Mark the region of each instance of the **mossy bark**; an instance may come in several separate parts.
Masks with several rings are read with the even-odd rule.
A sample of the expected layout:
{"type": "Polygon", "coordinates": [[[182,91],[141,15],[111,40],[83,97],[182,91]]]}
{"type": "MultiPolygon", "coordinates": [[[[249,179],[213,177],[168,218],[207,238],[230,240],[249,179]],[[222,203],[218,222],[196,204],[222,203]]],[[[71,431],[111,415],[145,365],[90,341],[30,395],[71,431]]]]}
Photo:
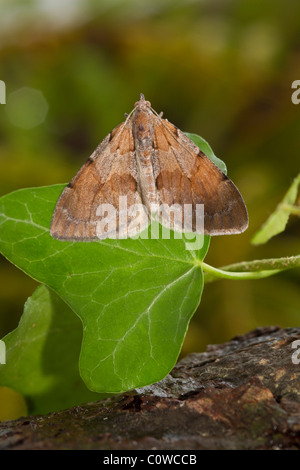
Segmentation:
{"type": "Polygon", "coordinates": [[[29,417],[0,424],[0,448],[5,449],[154,449],[298,449],[300,445],[300,366],[292,361],[292,354],[298,352],[292,347],[293,341],[300,339],[300,328],[281,329],[276,327],[268,327],[255,330],[243,336],[237,337],[224,344],[209,346],[205,352],[192,354],[181,360],[164,380],[154,385],[110,398],[100,402],[86,404],[44,416],[29,417]]]}

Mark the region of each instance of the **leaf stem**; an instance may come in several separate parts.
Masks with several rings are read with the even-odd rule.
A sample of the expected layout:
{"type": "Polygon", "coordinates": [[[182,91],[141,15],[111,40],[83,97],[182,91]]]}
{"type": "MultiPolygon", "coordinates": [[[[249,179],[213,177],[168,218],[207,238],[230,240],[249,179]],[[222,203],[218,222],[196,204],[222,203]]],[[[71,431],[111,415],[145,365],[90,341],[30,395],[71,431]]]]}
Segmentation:
{"type": "Polygon", "coordinates": [[[234,272],[226,271],[222,269],[218,269],[211,266],[205,263],[202,263],[202,266],[205,272],[205,282],[211,282],[220,278],[235,280],[248,279],[258,279],[268,277],[281,271],[279,270],[269,270],[249,272],[234,272]]]}
{"type": "Polygon", "coordinates": [[[298,206],[293,205],[284,203],[283,202],[280,206],[282,209],[290,213],[291,214],[295,215],[300,216],[300,207],[298,206]]]}
{"type": "Polygon", "coordinates": [[[225,266],[221,268],[215,268],[203,262],[201,264],[205,273],[205,282],[212,282],[220,278],[237,280],[246,279],[261,279],[278,273],[283,270],[296,267],[300,267],[300,254],[298,256],[260,260],[246,261],[225,266]]]}

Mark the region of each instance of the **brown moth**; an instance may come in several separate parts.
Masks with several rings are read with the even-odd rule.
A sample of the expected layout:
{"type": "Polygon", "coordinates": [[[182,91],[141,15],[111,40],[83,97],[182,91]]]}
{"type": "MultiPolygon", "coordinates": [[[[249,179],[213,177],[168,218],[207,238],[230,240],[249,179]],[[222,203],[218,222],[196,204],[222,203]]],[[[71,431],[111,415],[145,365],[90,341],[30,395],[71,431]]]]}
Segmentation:
{"type": "Polygon", "coordinates": [[[140,99],[124,122],[118,126],[103,140],[62,193],[56,205],[51,224],[50,232],[53,237],[61,240],[80,241],[89,241],[107,238],[125,238],[146,227],[151,221],[152,207],[160,207],[154,214],[158,221],[163,224],[171,221],[171,229],[194,232],[199,231],[196,222],[196,210],[199,205],[204,205],[204,233],[210,235],[234,234],[243,232],[248,227],[248,215],[242,196],[232,181],[179,129],[153,110],[150,104],[141,93],[140,99]],[[107,224],[99,222],[110,206],[115,210],[115,224],[112,225],[117,236],[113,236],[107,224]],[[185,208],[191,207],[192,217],[186,218],[184,226],[185,211],[181,210],[169,215],[167,207],[185,208]],[[128,207],[139,209],[128,211],[128,207]],[[139,216],[137,225],[137,212],[139,216]]]}

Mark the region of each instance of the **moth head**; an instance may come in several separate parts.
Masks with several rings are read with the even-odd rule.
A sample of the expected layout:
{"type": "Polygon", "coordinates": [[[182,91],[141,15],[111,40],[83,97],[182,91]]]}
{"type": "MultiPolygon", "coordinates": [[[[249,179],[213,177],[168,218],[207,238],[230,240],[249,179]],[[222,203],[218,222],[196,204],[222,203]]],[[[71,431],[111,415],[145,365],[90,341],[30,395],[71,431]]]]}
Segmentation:
{"type": "Polygon", "coordinates": [[[135,108],[138,109],[142,110],[146,110],[146,109],[151,107],[151,103],[148,101],[146,101],[144,96],[141,92],[140,96],[140,100],[139,101],[135,103],[135,108]]]}

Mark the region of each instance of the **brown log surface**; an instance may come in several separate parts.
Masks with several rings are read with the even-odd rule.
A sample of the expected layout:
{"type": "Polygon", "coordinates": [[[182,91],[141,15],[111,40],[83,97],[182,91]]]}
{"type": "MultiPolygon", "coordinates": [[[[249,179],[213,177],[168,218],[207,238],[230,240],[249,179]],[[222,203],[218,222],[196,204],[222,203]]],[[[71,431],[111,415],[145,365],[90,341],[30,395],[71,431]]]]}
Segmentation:
{"type": "Polygon", "coordinates": [[[96,402],[43,416],[36,416],[0,423],[0,449],[103,449],[107,450],[122,449],[190,449],[300,449],[300,365],[292,363],[292,354],[298,351],[292,347],[293,341],[300,340],[300,328],[289,328],[267,327],[257,329],[223,344],[208,346],[206,352],[192,354],[181,360],[164,380],[154,385],[96,402]]]}

